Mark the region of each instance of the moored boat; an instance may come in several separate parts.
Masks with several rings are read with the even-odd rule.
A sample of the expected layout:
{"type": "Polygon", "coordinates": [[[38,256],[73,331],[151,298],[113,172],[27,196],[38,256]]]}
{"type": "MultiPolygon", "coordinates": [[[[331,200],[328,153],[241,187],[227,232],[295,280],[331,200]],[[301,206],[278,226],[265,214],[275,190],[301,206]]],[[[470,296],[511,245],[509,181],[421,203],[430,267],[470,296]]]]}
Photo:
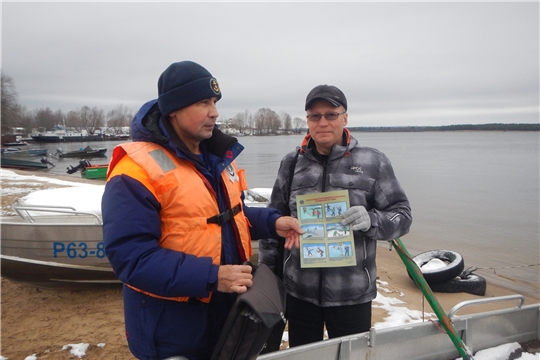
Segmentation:
{"type": "Polygon", "coordinates": [[[81,173],[81,177],[89,179],[106,179],[108,168],[108,164],[92,165],[88,160],[82,159],[84,160],[80,160],[79,165],[75,166],[70,166],[66,169],[68,174],[72,174],[78,171],[81,173]]]}
{"type": "Polygon", "coordinates": [[[73,142],[92,141],[94,137],[98,140],[97,136],[88,135],[87,133],[67,131],[63,129],[55,129],[57,130],[34,133],[30,137],[36,142],[44,143],[67,142],[73,142]]]}
{"type": "Polygon", "coordinates": [[[33,156],[45,156],[49,153],[47,149],[32,149],[10,148],[2,148],[1,153],[3,154],[1,155],[14,156],[26,156],[30,157],[33,156]]]}
{"type": "Polygon", "coordinates": [[[89,179],[106,179],[106,177],[108,169],[108,164],[104,164],[106,165],[92,165],[81,170],[81,177],[89,179]]]}
{"type": "Polygon", "coordinates": [[[60,148],[57,148],[56,155],[61,158],[80,158],[99,157],[103,157],[107,151],[107,148],[94,148],[87,146],[88,147],[78,149],[80,150],[65,152],[60,148]]]}
{"type": "Polygon", "coordinates": [[[58,129],[51,131],[46,131],[33,133],[31,136],[32,140],[39,143],[49,143],[80,142],[103,141],[116,141],[127,140],[129,137],[129,135],[99,134],[89,134],[85,129],[81,132],[73,131],[69,131],[62,129],[58,129]]]}
{"type": "Polygon", "coordinates": [[[32,170],[47,169],[50,165],[54,166],[54,164],[50,162],[44,157],[39,161],[29,160],[14,156],[7,156],[4,154],[2,154],[0,162],[0,166],[3,168],[7,168],[27,170],[32,170]]]}
{"type": "Polygon", "coordinates": [[[28,143],[24,141],[17,141],[13,142],[6,142],[1,144],[4,146],[9,147],[20,146],[24,146],[28,145],[28,143]]]}

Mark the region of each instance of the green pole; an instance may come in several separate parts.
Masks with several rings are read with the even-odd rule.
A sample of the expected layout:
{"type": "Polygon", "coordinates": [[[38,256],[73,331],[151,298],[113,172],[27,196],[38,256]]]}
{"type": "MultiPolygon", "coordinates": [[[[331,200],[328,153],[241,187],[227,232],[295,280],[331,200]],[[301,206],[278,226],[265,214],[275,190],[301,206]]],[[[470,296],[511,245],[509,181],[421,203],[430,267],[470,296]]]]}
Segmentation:
{"type": "Polygon", "coordinates": [[[406,249],[402,241],[398,238],[391,241],[393,246],[404,263],[411,276],[416,284],[420,289],[437,316],[440,323],[447,333],[456,347],[459,353],[464,360],[472,360],[473,357],[471,352],[459,336],[454,328],[453,324],[436,298],[426,281],[420,269],[416,263],[412,258],[406,249]]]}

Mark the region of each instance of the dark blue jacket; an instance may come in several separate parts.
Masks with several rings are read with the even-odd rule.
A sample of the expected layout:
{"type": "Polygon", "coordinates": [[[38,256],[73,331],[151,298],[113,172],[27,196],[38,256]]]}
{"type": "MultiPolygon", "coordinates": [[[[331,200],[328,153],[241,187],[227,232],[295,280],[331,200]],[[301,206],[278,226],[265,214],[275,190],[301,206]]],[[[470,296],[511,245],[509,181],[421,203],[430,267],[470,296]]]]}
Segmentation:
{"type": "MultiPolygon", "coordinates": [[[[159,202],[145,186],[127,174],[114,177],[107,182],[102,200],[103,236],[107,256],[118,278],[122,281],[145,291],[167,297],[181,296],[204,297],[216,287],[218,266],[211,264],[210,258],[200,258],[193,255],[162,248],[158,244],[161,235],[159,202]]],[[[130,349],[135,356],[141,359],[158,359],[181,355],[193,359],[204,359],[209,357],[236,295],[215,292],[209,305],[194,301],[187,304],[148,296],[124,286],[124,299],[126,330],[130,349]]],[[[167,120],[161,118],[156,99],[144,104],[134,118],[131,127],[132,141],[154,142],[171,149],[178,157],[191,161],[213,186],[218,196],[220,211],[226,210],[222,188],[219,184],[220,174],[240,153],[243,149],[236,139],[224,134],[216,127],[211,138],[202,142],[203,157],[199,157],[190,152],[175,134],[167,120]],[[232,159],[223,155],[228,151],[233,153],[232,159]]],[[[244,205],[244,212],[250,223],[252,239],[276,237],[275,222],[280,215],[278,210],[267,208],[251,208],[244,205]]],[[[228,221],[222,228],[222,264],[239,264],[240,260],[232,227],[228,221]]]]}

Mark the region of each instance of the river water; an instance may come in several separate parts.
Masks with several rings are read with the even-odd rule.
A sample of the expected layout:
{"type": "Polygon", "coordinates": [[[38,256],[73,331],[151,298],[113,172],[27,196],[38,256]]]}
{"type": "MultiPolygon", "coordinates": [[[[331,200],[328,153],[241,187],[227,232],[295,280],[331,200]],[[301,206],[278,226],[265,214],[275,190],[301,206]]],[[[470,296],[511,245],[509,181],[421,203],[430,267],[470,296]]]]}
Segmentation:
{"type": "MultiPolygon", "coordinates": [[[[539,132],[494,132],[472,131],[462,132],[352,133],[362,145],[377,148],[390,158],[397,177],[409,198],[413,216],[413,223],[410,233],[401,238],[412,255],[428,250],[445,249],[459,252],[464,258],[466,267],[474,266],[480,268],[476,273],[487,278],[489,283],[494,282],[531,295],[539,296],[540,290],[540,185],[539,132]]],[[[281,159],[286,153],[295,149],[301,142],[303,135],[290,136],[240,137],[239,141],[246,147],[236,162],[246,170],[249,188],[272,188],[281,159]]],[[[41,144],[53,153],[58,146],[65,151],[75,150],[88,145],[95,147],[108,147],[107,156],[118,142],[93,142],[87,143],[41,144]]],[[[56,167],[47,171],[65,175],[66,167],[78,165],[78,159],[51,159],[56,163],[56,167]]],[[[93,164],[108,163],[109,157],[90,159],[93,164]]],[[[70,176],[81,176],[77,173],[70,176]]]]}

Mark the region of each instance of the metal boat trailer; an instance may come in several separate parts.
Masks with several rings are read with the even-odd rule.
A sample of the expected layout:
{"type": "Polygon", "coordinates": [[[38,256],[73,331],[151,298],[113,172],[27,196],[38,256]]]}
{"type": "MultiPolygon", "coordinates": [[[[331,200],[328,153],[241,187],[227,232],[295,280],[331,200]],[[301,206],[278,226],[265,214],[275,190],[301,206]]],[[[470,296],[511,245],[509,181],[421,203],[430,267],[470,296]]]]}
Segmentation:
{"type": "MultiPolygon", "coordinates": [[[[447,334],[440,327],[437,320],[375,330],[374,327],[368,332],[327,340],[261,355],[256,359],[263,360],[285,359],[290,360],[312,360],[316,359],[333,360],[393,360],[398,359],[413,360],[441,360],[456,359],[460,357],[459,353],[447,334]]],[[[520,343],[535,340],[540,340],[540,303],[523,306],[524,297],[519,294],[499,297],[466,301],[458,304],[451,309],[448,314],[453,323],[456,330],[473,354],[480,350],[498,346],[503,344],[516,342],[520,343]],[[517,306],[505,309],[460,316],[455,315],[462,308],[470,306],[511,300],[518,300],[517,306]]]]}

